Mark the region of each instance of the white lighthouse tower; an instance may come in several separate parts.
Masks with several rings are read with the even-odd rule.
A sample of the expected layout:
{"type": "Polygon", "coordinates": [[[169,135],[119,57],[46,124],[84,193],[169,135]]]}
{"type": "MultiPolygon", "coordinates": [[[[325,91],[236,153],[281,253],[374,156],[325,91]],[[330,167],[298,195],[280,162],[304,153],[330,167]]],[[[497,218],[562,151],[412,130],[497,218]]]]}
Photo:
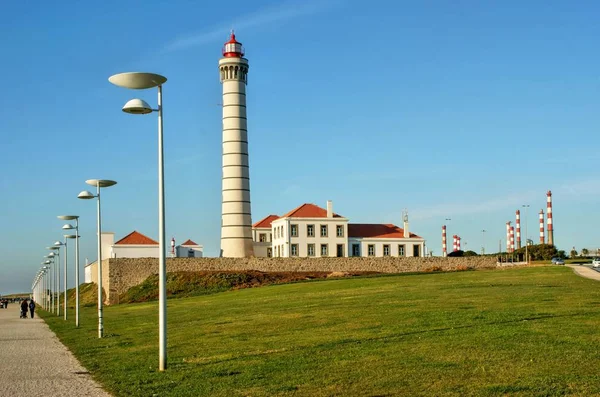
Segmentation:
{"type": "Polygon", "coordinates": [[[223,56],[219,61],[220,78],[223,88],[223,128],[222,192],[221,257],[246,257],[253,256],[253,248],[250,191],[246,107],[246,90],[248,67],[248,60],[244,58],[244,51],[241,43],[236,40],[233,30],[230,39],[223,47],[223,56]]]}

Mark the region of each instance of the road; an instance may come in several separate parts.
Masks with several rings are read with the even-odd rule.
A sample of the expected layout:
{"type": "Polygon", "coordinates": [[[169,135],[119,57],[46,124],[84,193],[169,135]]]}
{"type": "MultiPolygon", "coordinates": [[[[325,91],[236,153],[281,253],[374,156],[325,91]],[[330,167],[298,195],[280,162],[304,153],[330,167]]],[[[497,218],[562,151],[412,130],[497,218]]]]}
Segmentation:
{"type": "Polygon", "coordinates": [[[19,303],[10,303],[7,309],[0,309],[0,396],[20,397],[77,396],[87,396],[110,397],[91,377],[65,346],[61,344],[55,335],[41,319],[35,318],[20,319],[19,303]]]}

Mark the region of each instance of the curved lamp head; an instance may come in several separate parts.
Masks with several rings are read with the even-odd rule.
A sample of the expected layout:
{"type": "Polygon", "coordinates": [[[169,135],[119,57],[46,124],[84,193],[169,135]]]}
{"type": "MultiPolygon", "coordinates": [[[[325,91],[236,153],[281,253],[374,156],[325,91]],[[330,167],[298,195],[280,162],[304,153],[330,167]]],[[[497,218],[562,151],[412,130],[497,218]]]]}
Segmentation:
{"type": "Polygon", "coordinates": [[[47,249],[52,250],[58,250],[61,248],[58,246],[49,246],[51,247],[46,247],[47,249]]]}
{"type": "Polygon", "coordinates": [[[63,245],[65,244],[60,242],[61,241],[57,241],[53,244],[56,246],[59,247],[63,245]]]}
{"type": "Polygon", "coordinates": [[[47,261],[42,262],[42,264],[48,265],[52,263],[50,260],[45,260],[47,261]]]}
{"type": "Polygon", "coordinates": [[[120,87],[134,89],[145,89],[159,86],[166,82],[167,78],[159,74],[143,72],[127,72],[113,75],[108,78],[109,82],[120,87]]]}
{"type": "Polygon", "coordinates": [[[77,237],[81,237],[79,236],[73,235],[69,235],[65,234],[64,237],[67,239],[75,239],[77,237]]]}
{"type": "Polygon", "coordinates": [[[76,229],[73,226],[69,224],[65,224],[62,228],[63,230],[67,230],[76,229]]]}
{"type": "Polygon", "coordinates": [[[143,100],[139,99],[132,99],[127,102],[122,108],[123,112],[134,114],[150,114],[153,110],[148,103],[143,100]]]}
{"type": "Polygon", "coordinates": [[[79,216],[75,215],[60,215],[62,216],[57,216],[58,219],[63,220],[74,220],[79,218],[79,216]]]}
{"type": "Polygon", "coordinates": [[[51,252],[47,255],[43,257],[46,258],[52,258],[56,255],[55,254],[54,252],[51,252]]]}
{"type": "Polygon", "coordinates": [[[109,187],[114,185],[118,183],[117,182],[112,180],[94,179],[89,179],[91,180],[86,180],[86,184],[97,187],[109,187]]]}
{"type": "Polygon", "coordinates": [[[83,191],[79,193],[77,197],[80,199],[92,199],[96,197],[96,196],[91,193],[92,192],[87,191],[83,191]]]}

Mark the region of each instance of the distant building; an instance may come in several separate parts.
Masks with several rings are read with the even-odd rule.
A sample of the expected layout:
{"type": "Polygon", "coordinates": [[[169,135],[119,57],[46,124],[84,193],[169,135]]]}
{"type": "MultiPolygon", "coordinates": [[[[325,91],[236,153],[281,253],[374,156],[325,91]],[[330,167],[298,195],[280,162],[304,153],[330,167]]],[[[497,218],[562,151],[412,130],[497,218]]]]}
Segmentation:
{"type": "Polygon", "coordinates": [[[203,246],[196,243],[189,239],[182,244],[175,247],[176,257],[203,257],[203,246]]]}
{"type": "Polygon", "coordinates": [[[254,252],[256,256],[293,257],[369,257],[398,256],[402,257],[425,256],[425,240],[421,237],[408,231],[408,215],[404,214],[404,229],[392,224],[355,224],[349,223],[348,219],[333,212],[333,202],[327,201],[327,210],[313,204],[303,204],[282,216],[270,215],[253,225],[254,252]]]}
{"type": "MultiPolygon", "coordinates": [[[[102,232],[101,239],[102,259],[115,258],[158,258],[160,250],[158,242],[143,234],[135,230],[114,243],[114,232],[102,232]]],[[[176,257],[203,257],[203,246],[196,243],[189,239],[182,244],[175,247],[176,257]]],[[[84,271],[85,283],[94,282],[97,278],[97,273],[96,260],[85,265],[84,271]]],[[[170,248],[165,247],[166,251],[170,248]]]]}

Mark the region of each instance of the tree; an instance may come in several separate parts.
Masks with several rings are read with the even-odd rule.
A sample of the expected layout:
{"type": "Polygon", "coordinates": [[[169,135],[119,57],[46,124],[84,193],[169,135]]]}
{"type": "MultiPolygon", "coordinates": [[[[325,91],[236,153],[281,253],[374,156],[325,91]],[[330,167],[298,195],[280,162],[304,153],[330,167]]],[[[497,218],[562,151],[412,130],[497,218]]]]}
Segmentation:
{"type": "Polygon", "coordinates": [[[479,255],[475,252],[471,250],[467,250],[469,251],[465,251],[463,255],[464,257],[477,256],[479,255]]]}
{"type": "Polygon", "coordinates": [[[573,248],[570,252],[570,258],[574,258],[577,257],[578,254],[574,247],[573,248]]]}
{"type": "Polygon", "coordinates": [[[581,255],[585,257],[589,256],[589,250],[585,248],[584,247],[581,251],[581,255]]]}
{"type": "Polygon", "coordinates": [[[557,254],[558,257],[562,259],[566,259],[566,252],[563,250],[559,250],[557,254]]]}

